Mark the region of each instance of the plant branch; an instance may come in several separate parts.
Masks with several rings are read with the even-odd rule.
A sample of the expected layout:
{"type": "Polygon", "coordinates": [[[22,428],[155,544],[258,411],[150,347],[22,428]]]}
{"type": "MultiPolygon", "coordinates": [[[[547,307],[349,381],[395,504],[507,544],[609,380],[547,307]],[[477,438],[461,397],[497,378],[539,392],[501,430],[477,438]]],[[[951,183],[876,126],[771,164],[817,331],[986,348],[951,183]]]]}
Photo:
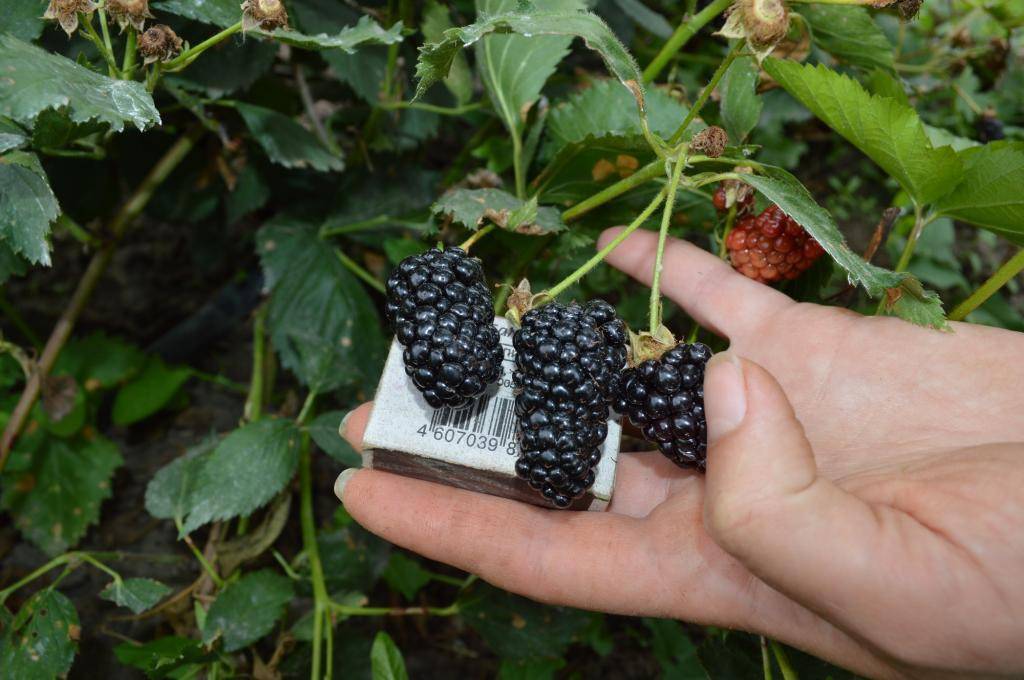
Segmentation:
{"type": "Polygon", "coordinates": [[[720,82],[728,68],[739,55],[744,42],[738,39],[717,68],[708,84],[702,91],[697,100],[690,109],[682,124],[678,127],[669,140],[670,144],[676,144],[682,137],[688,127],[696,118],[720,82]]]}
{"type": "Polygon", "coordinates": [[[493,223],[492,223],[475,232],[463,242],[458,247],[464,250],[468,253],[471,247],[477,242],[493,231],[497,226],[493,223]]]}
{"type": "Polygon", "coordinates": [[[675,55],[698,31],[730,6],[733,0],[715,0],[698,13],[682,22],[655,57],[644,70],[643,75],[644,83],[649,83],[656,79],[667,64],[675,55]]]}
{"type": "Polygon", "coordinates": [[[334,154],[340,156],[342,152],[316,112],[312,94],[301,63],[293,62],[293,74],[306,114],[314,129],[315,134],[322,144],[334,154]]]}
{"type": "Polygon", "coordinates": [[[110,223],[109,228],[109,240],[93,255],[68,304],[52,330],[38,362],[37,370],[28,381],[0,439],[0,471],[3,470],[16,438],[24,426],[41,390],[43,380],[52,368],[69,337],[79,317],[111,260],[117,243],[128,227],[146,206],[155,191],[187,155],[202,132],[202,128],[197,127],[190,130],[166,151],[164,155],[153,167],[110,223]]]}
{"type": "Polygon", "coordinates": [[[949,315],[949,319],[953,321],[961,321],[969,314],[983,304],[1005,284],[1024,270],[1024,249],[1020,249],[1012,258],[1007,261],[988,279],[965,300],[958,305],[949,315]]]}
{"type": "Polygon", "coordinates": [[[799,676],[792,667],[784,650],[780,644],[772,639],[769,644],[780,668],[783,680],[799,680],[799,676]]]}
{"type": "MultiPolygon", "coordinates": [[[[320,558],[316,534],[312,497],[310,438],[308,432],[302,431],[299,466],[300,470],[300,491],[301,499],[300,516],[304,550],[309,563],[314,597],[312,659],[311,680],[319,680],[323,677],[329,678],[329,674],[321,676],[323,626],[326,621],[328,629],[327,635],[332,635],[331,624],[327,616],[331,601],[327,592],[323,568],[320,558]]],[[[298,419],[301,425],[304,417],[311,408],[315,394],[311,392],[298,419]]]]}
{"type": "Polygon", "coordinates": [[[562,212],[561,216],[563,221],[569,222],[637,187],[661,176],[664,171],[664,160],[658,159],[646,165],[628,177],[618,181],[595,194],[562,212]]]}
{"type": "Polygon", "coordinates": [[[125,43],[122,67],[121,70],[122,74],[122,78],[130,79],[135,67],[136,60],[137,40],[137,35],[134,27],[129,27],[125,43]]]}
{"type": "Polygon", "coordinates": [[[386,292],[384,284],[342,251],[336,248],[335,251],[336,255],[345,267],[375,290],[382,294],[386,292]]]}
{"type": "Polygon", "coordinates": [[[419,616],[423,615],[438,616],[453,616],[460,613],[460,607],[457,601],[445,607],[416,606],[403,608],[399,607],[365,607],[345,605],[331,601],[327,604],[331,610],[346,616],[419,616]]]}
{"type": "MultiPolygon", "coordinates": [[[[108,66],[108,70],[110,77],[115,78],[119,77],[117,66],[112,53],[103,40],[97,33],[92,24],[91,16],[80,16],[80,25],[85,28],[84,37],[94,44],[108,66]]],[[[104,18],[101,17],[101,23],[104,18]]]]}
{"type": "Polygon", "coordinates": [[[253,318],[253,355],[252,372],[249,389],[243,412],[244,419],[249,422],[256,422],[261,418],[264,401],[264,381],[265,359],[266,335],[265,331],[268,308],[268,304],[263,304],[257,310],[253,318]]]}
{"type": "Polygon", "coordinates": [[[483,109],[483,102],[476,102],[454,107],[446,107],[423,102],[397,101],[392,102],[382,102],[377,105],[378,108],[385,110],[394,110],[409,109],[420,110],[441,115],[457,116],[483,109]]]}
{"type": "Polygon", "coordinates": [[[180,54],[174,59],[163,64],[163,70],[169,72],[179,70],[188,66],[204,52],[208,49],[218,44],[227,38],[242,30],[242,22],[240,21],[214,35],[195,46],[191,47],[180,54]]]}
{"type": "Polygon", "coordinates": [[[671,175],[669,184],[666,188],[667,193],[660,228],[655,261],[653,266],[652,279],[649,307],[649,330],[652,335],[656,334],[662,323],[662,311],[660,283],[663,266],[663,257],[674,204],[682,169],[685,164],[686,148],[684,147],[677,155],[671,175]]]}

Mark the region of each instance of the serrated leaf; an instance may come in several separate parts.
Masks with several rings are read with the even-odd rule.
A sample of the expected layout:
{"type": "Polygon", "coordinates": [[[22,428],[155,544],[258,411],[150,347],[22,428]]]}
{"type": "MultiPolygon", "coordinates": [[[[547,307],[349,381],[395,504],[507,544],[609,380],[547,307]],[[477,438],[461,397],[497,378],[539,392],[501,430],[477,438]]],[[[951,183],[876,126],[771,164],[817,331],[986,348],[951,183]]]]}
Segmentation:
{"type": "Polygon", "coordinates": [[[204,651],[199,641],[175,636],[169,636],[150,641],[139,645],[124,642],[113,649],[120,663],[143,670],[149,678],[162,678],[184,665],[199,663],[211,656],[204,651]]]}
{"type": "Polygon", "coordinates": [[[759,79],[760,67],[752,56],[735,59],[724,75],[720,86],[721,98],[720,107],[722,119],[731,144],[740,144],[757,125],[764,103],[755,91],[759,79]]]}
{"type": "Polygon", "coordinates": [[[160,116],[151,96],[141,83],[128,80],[115,80],[89,70],[64,57],[47,51],[8,35],[0,34],[0,73],[5,74],[0,80],[0,114],[30,127],[40,112],[47,109],[67,107],[72,121],[82,123],[94,119],[110,125],[112,130],[120,132],[128,121],[141,131],[160,122],[160,116]]]}
{"type": "Polygon", "coordinates": [[[33,155],[16,152],[0,158],[0,237],[11,250],[34,264],[50,265],[49,244],[47,238],[50,232],[50,224],[60,215],[60,208],[45,175],[38,166],[33,155]]]}
{"type": "Polygon", "coordinates": [[[80,634],[79,618],[72,602],[60,592],[52,589],[43,589],[35,594],[24,604],[0,638],[0,672],[3,678],[31,680],[54,678],[65,675],[70,669],[78,649],[78,638],[80,634]]]}
{"type": "Polygon", "coordinates": [[[47,438],[31,455],[29,467],[23,471],[5,473],[0,505],[11,513],[15,525],[26,538],[49,555],[55,555],[77,544],[89,526],[98,520],[101,502],[111,496],[111,480],[115,470],[124,462],[114,442],[95,435],[90,441],[82,437],[70,440],[47,438]]]}
{"type": "Polygon", "coordinates": [[[431,575],[418,562],[399,552],[393,552],[383,576],[391,588],[400,592],[406,600],[412,602],[421,588],[431,581],[431,575]]]}
{"type": "Polygon", "coordinates": [[[347,467],[360,467],[362,458],[358,454],[339,433],[339,426],[346,413],[342,411],[331,411],[318,415],[306,428],[317,446],[334,459],[347,467]]]}
{"type": "Polygon", "coordinates": [[[273,162],[288,168],[311,168],[320,172],[339,171],[344,168],[344,161],[325,147],[315,136],[294,120],[274,110],[250,104],[237,103],[236,108],[248,127],[252,135],[273,162]]]}
{"type": "Polygon", "coordinates": [[[147,578],[129,578],[121,580],[112,581],[100,594],[101,598],[106,599],[129,609],[135,614],[139,614],[151,608],[172,591],[170,587],[156,580],[147,578]]]}
{"type": "Polygon", "coordinates": [[[29,140],[29,135],[25,130],[7,118],[0,117],[0,154],[19,148],[27,144],[29,140]]]}
{"type": "Polygon", "coordinates": [[[162,12],[166,12],[223,28],[226,28],[240,21],[242,17],[241,4],[238,0],[164,0],[152,4],[153,9],[162,12]]]}
{"type": "Polygon", "coordinates": [[[270,33],[259,30],[253,32],[302,49],[313,50],[340,50],[349,54],[355,53],[357,47],[364,44],[373,44],[388,45],[402,42],[402,22],[396,22],[390,29],[385,29],[367,16],[362,16],[356,25],[347,27],[332,35],[325,34],[309,35],[288,29],[278,29],[270,33]]]}
{"type": "Polygon", "coordinates": [[[87,391],[114,386],[140,371],[147,362],[147,357],[139,348],[119,338],[109,336],[99,330],[87,336],[70,341],[60,355],[52,373],[65,372],[74,376],[87,391]]]}
{"type": "Polygon", "coordinates": [[[934,148],[927,137],[920,119],[913,109],[892,99],[872,95],[853,79],[821,66],[802,65],[789,61],[766,59],[763,67],[778,83],[834,130],[863,152],[893,177],[920,204],[930,203],[947,193],[958,183],[962,174],[962,163],[953,150],[947,147],[934,148]]]}
{"type": "MultiPolygon", "coordinates": [[[[514,33],[531,40],[526,45],[537,45],[536,36],[581,37],[587,46],[598,53],[607,68],[635,98],[641,111],[645,110],[642,76],[632,56],[603,21],[593,13],[585,11],[556,11],[538,10],[530,3],[525,2],[517,4],[517,10],[489,16],[482,16],[473,25],[446,30],[442,41],[421,46],[416,75],[419,79],[415,98],[421,97],[431,85],[447,76],[456,54],[464,47],[471,45],[491,34],[514,33]]],[[[512,108],[509,98],[504,104],[500,102],[496,104],[506,120],[518,120],[521,112],[512,108]]],[[[555,57],[554,42],[543,50],[538,47],[549,64],[555,57]]],[[[528,95],[528,89],[514,81],[516,91],[528,95]]],[[[529,77],[530,84],[535,85],[535,78],[529,77]]]]}
{"type": "Polygon", "coordinates": [[[814,44],[831,54],[839,61],[868,69],[879,68],[893,70],[893,47],[886,36],[865,7],[834,5],[802,5],[798,11],[807,21],[810,26],[814,44]]]}
{"type": "Polygon", "coordinates": [[[198,468],[194,485],[189,496],[189,508],[181,533],[186,534],[209,522],[247,515],[271,500],[293,477],[298,458],[299,432],[291,421],[266,419],[244,425],[224,438],[198,468]]]}
{"type": "Polygon", "coordinates": [[[348,526],[338,529],[320,532],[317,537],[318,544],[328,589],[332,591],[344,591],[370,592],[388,565],[391,545],[353,523],[348,526]]]}
{"type": "Polygon", "coordinates": [[[46,8],[46,0],[0,0],[0,16],[4,17],[4,30],[17,38],[26,41],[34,41],[41,35],[44,25],[43,14],[46,8]]]}
{"type": "Polygon", "coordinates": [[[935,206],[938,211],[953,218],[985,228],[1019,245],[1024,245],[1024,143],[1004,141],[964,150],[959,154],[964,164],[964,174],[962,182],[935,206]]]}
{"type": "Polygon", "coordinates": [[[528,201],[523,201],[500,189],[486,188],[488,189],[455,189],[443,195],[432,207],[433,213],[450,215],[453,220],[475,230],[487,222],[491,222],[503,229],[523,234],[542,235],[561,232],[568,229],[561,219],[559,210],[549,206],[536,207],[536,197],[528,201]]]}
{"type": "Polygon", "coordinates": [[[409,680],[402,654],[390,636],[385,631],[379,631],[375,637],[371,651],[371,671],[373,680],[409,680]]]}
{"type": "Polygon", "coordinates": [[[222,639],[224,651],[233,652],[243,648],[256,641],[271,631],[278,620],[283,616],[285,605],[291,600],[294,591],[291,581],[286,577],[269,570],[261,570],[244,576],[220,593],[207,612],[206,620],[203,626],[203,643],[209,645],[218,639],[222,639]]]}
{"type": "Polygon", "coordinates": [[[329,391],[344,384],[361,383],[365,385],[375,384],[383,358],[382,353],[385,344],[377,311],[362,285],[341,263],[328,243],[317,237],[316,230],[308,225],[280,220],[266,224],[256,236],[267,287],[271,292],[268,322],[271,338],[284,366],[293,371],[307,386],[318,391],[329,391]]]}
{"type": "Polygon", "coordinates": [[[140,373],[118,391],[113,404],[112,419],[116,425],[126,426],[142,420],[156,413],[167,405],[191,375],[191,371],[186,368],[170,367],[157,357],[153,356],[148,358],[140,373]]]}
{"type": "MultiPolygon", "coordinates": [[[[471,100],[473,92],[473,77],[464,54],[459,53],[455,56],[448,75],[444,80],[444,84],[452,94],[459,105],[466,104],[471,100]]],[[[443,32],[453,27],[447,7],[436,0],[429,0],[424,8],[420,28],[426,42],[436,42],[443,39],[443,32]]]]}
{"type": "MultiPolygon", "coordinates": [[[[523,128],[528,111],[538,98],[545,83],[568,52],[572,38],[560,36],[491,35],[482,39],[476,46],[478,70],[495,107],[508,129],[518,134],[523,128]]],[[[515,0],[476,0],[477,16],[483,18],[512,11],[518,6],[515,0]]],[[[547,10],[577,11],[583,7],[578,0],[553,0],[546,5],[547,10]]],[[[445,31],[443,36],[447,37],[452,31],[445,31]]],[[[461,53],[457,49],[452,58],[461,53]]]]}
{"type": "Polygon", "coordinates": [[[191,505],[192,493],[198,478],[199,471],[212,453],[218,442],[217,438],[211,437],[190,449],[184,454],[163,467],[156,473],[147,486],[145,496],[145,507],[151,516],[161,519],[172,519],[181,524],[191,505]]]}
{"type": "Polygon", "coordinates": [[[943,128],[933,126],[925,124],[925,131],[933,146],[948,146],[959,152],[966,149],[981,146],[981,143],[975,140],[961,137],[943,128]]]}
{"type": "Polygon", "coordinates": [[[919,282],[907,273],[893,272],[868,263],[851,250],[828,211],[818,205],[799,181],[785,170],[766,166],[761,174],[738,174],[739,179],[751,185],[806,229],[837,264],[845,270],[851,282],[862,287],[873,297],[886,296],[886,300],[900,303],[892,308],[897,315],[911,322],[942,328],[946,325],[940,303],[934,293],[925,292],[919,282]]]}

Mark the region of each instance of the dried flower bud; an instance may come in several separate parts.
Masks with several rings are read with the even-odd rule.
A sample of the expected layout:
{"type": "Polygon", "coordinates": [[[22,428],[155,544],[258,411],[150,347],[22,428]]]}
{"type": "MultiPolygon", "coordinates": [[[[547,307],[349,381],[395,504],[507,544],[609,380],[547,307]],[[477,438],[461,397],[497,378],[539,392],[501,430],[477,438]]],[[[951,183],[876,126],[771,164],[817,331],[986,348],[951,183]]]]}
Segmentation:
{"type": "Polygon", "coordinates": [[[695,135],[690,144],[690,149],[703,154],[711,158],[717,158],[723,154],[728,143],[728,134],[723,128],[712,125],[701,131],[695,135]]]}
{"type": "Polygon", "coordinates": [[[136,31],[142,32],[144,27],[145,19],[154,17],[149,10],[148,0],[107,0],[105,6],[106,11],[110,16],[120,27],[122,31],[129,25],[133,26],[136,31]]]}
{"type": "Polygon", "coordinates": [[[243,13],[243,31],[259,28],[265,31],[272,31],[276,29],[288,27],[288,17],[286,9],[280,0],[245,0],[241,6],[243,13]]]}
{"type": "Polygon", "coordinates": [[[897,0],[896,7],[898,15],[902,20],[907,21],[914,19],[920,10],[923,4],[923,0],[897,0]]]}
{"type": "Polygon", "coordinates": [[[170,27],[158,23],[146,30],[138,39],[138,51],[144,58],[145,64],[156,62],[167,62],[180,54],[182,49],[182,41],[170,27]]]}
{"type": "Polygon", "coordinates": [[[90,14],[99,7],[91,0],[51,0],[43,16],[44,19],[57,20],[62,28],[70,38],[79,26],[78,13],[90,14]]]}
{"type": "Polygon", "coordinates": [[[740,0],[739,7],[742,22],[748,40],[754,48],[770,47],[784,38],[788,32],[790,19],[788,9],[782,0],[740,0]]]}

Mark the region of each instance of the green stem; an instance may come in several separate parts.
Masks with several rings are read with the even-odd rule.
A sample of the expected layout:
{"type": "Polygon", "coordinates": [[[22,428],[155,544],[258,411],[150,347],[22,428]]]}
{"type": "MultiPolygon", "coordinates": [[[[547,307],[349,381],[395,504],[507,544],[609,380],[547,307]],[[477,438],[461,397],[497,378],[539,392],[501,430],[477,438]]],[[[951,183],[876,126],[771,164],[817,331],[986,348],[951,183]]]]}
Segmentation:
{"type": "Polygon", "coordinates": [[[296,419],[296,422],[300,427],[305,425],[311,414],[317,396],[317,392],[310,392],[307,396],[299,413],[296,419]]]}
{"type": "Polygon", "coordinates": [[[134,27],[129,27],[124,49],[123,61],[121,70],[123,78],[130,78],[135,66],[136,61],[137,39],[137,35],[134,27]]]}
{"type": "Polygon", "coordinates": [[[495,229],[496,225],[492,223],[474,233],[462,243],[458,247],[468,252],[473,245],[495,229]]]}
{"type": "Polygon", "coordinates": [[[268,305],[263,304],[256,312],[253,318],[253,356],[252,371],[249,389],[242,416],[249,422],[256,422],[261,418],[264,401],[264,384],[266,320],[268,312],[268,305]]]}
{"type": "Polygon", "coordinates": [[[511,274],[506,278],[495,299],[494,308],[496,315],[501,313],[514,286],[524,277],[529,263],[533,261],[549,242],[551,238],[534,237],[532,241],[533,247],[523,248],[517,261],[514,266],[510,268],[511,274]]]}
{"type": "Polygon", "coordinates": [[[445,107],[422,102],[397,101],[395,102],[383,102],[378,104],[378,108],[385,110],[416,109],[441,115],[457,116],[479,110],[483,108],[483,102],[477,102],[454,107],[445,107]]]}
{"type": "Polygon", "coordinates": [[[649,305],[649,328],[652,335],[656,334],[662,323],[662,310],[660,284],[663,265],[663,259],[673,208],[682,170],[685,164],[686,148],[684,147],[677,155],[668,187],[660,228],[655,262],[653,268],[651,289],[649,305]]]}
{"type": "Polygon", "coordinates": [[[792,667],[784,650],[780,644],[772,639],[769,644],[782,673],[783,680],[799,680],[799,675],[792,667]]]}
{"type": "MultiPolygon", "coordinates": [[[[299,465],[300,471],[300,483],[301,505],[300,512],[303,546],[309,563],[314,597],[312,667],[311,680],[321,680],[321,674],[322,652],[321,647],[323,636],[322,627],[331,602],[327,592],[323,568],[321,563],[316,535],[312,496],[310,440],[308,433],[303,432],[301,442],[299,465]]],[[[303,416],[311,407],[315,394],[311,393],[299,417],[300,425],[303,421],[303,416]]]]}
{"type": "Polygon", "coordinates": [[[561,215],[563,221],[567,222],[573,220],[594,209],[649,181],[661,176],[664,171],[664,161],[658,159],[646,165],[628,177],[622,179],[567,209],[561,215]]]}
{"type": "Polygon", "coordinates": [[[68,569],[73,569],[81,563],[88,563],[106,573],[117,581],[122,580],[120,574],[100,561],[96,555],[103,555],[107,553],[92,553],[73,551],[58,556],[34,570],[21,579],[0,591],[0,605],[2,605],[11,594],[59,566],[68,565],[68,569]]]}
{"type": "Polygon", "coordinates": [[[762,662],[762,671],[764,680],[773,680],[771,660],[769,653],[767,641],[764,636],[760,636],[760,643],[762,662]]]}
{"type": "Polygon", "coordinates": [[[106,156],[106,150],[99,148],[93,150],[57,149],[44,148],[39,150],[43,155],[54,157],[81,158],[92,160],[103,160],[106,156]]]}
{"type": "Polygon", "coordinates": [[[339,249],[335,249],[336,255],[345,267],[375,290],[383,294],[386,292],[384,284],[351,258],[339,249]]]}
{"type": "Polygon", "coordinates": [[[649,83],[655,80],[674,55],[702,28],[731,5],[732,0],[715,0],[697,14],[682,22],[648,66],[644,69],[643,76],[644,83],[649,83]]]}
{"type": "Polygon", "coordinates": [[[85,28],[85,37],[93,43],[107,64],[109,73],[112,78],[117,77],[118,71],[112,52],[97,33],[92,24],[91,17],[82,15],[80,18],[80,25],[85,28]]]}
{"type": "Polygon", "coordinates": [[[221,386],[233,392],[241,394],[247,394],[249,388],[242,383],[237,382],[218,374],[207,373],[190,367],[189,371],[190,375],[200,380],[221,386]]]}
{"type": "Polygon", "coordinates": [[[334,227],[325,226],[320,229],[319,236],[322,238],[367,230],[379,225],[386,224],[396,221],[390,216],[385,214],[371,218],[334,227]]]}
{"type": "Polygon", "coordinates": [[[122,581],[120,574],[100,561],[98,560],[88,553],[82,553],[77,553],[78,557],[84,562],[88,563],[112,577],[116,581],[122,581]]]}
{"type": "Polygon", "coordinates": [[[899,272],[905,271],[908,267],[920,235],[926,223],[923,219],[921,208],[915,205],[915,221],[906,244],[896,265],[894,271],[899,272]]]}
{"type": "Polygon", "coordinates": [[[520,132],[514,129],[511,133],[513,148],[513,165],[516,197],[522,200],[525,198],[525,170],[523,167],[523,146],[520,132]]]}
{"type": "Polygon", "coordinates": [[[988,279],[965,300],[956,307],[949,315],[949,320],[960,321],[986,301],[1011,279],[1024,270],[1024,248],[1006,262],[988,279]]]}
{"type": "Polygon", "coordinates": [[[546,296],[553,299],[563,291],[577,282],[604,259],[634,231],[642,225],[657,209],[666,196],[666,190],[662,189],[632,223],[625,228],[616,238],[565,279],[547,291],[546,296]]]}
{"type": "Polygon", "coordinates": [[[460,607],[457,601],[446,607],[412,607],[402,608],[380,607],[362,607],[345,605],[332,601],[327,604],[331,610],[346,616],[418,616],[422,615],[439,616],[453,616],[460,613],[460,607]]]}
{"type": "Polygon", "coordinates": [[[116,60],[114,57],[114,51],[110,37],[107,19],[105,10],[101,7],[97,12],[101,29],[102,37],[106,50],[110,53],[112,62],[115,64],[111,69],[110,77],[120,77],[116,64],[116,60]]]}
{"type": "Polygon", "coordinates": [[[719,65],[708,84],[702,91],[697,100],[690,109],[685,119],[669,140],[670,144],[676,144],[682,137],[688,127],[696,118],[720,82],[729,67],[737,57],[745,41],[737,40],[726,56],[719,65]]]}
{"type": "Polygon", "coordinates": [[[726,241],[733,228],[737,211],[737,207],[734,203],[729,209],[727,214],[726,221],[722,234],[720,243],[718,245],[719,249],[718,256],[724,261],[728,259],[728,250],[726,246],[726,241]]]}
{"type": "Polygon", "coordinates": [[[699,323],[694,322],[693,326],[690,332],[687,337],[686,344],[692,344],[696,342],[700,331],[701,327],[699,323]]]}
{"type": "Polygon", "coordinates": [[[181,53],[174,59],[163,64],[163,70],[169,72],[181,69],[189,65],[205,51],[242,30],[242,22],[239,21],[198,44],[181,53]]]}
{"type": "Polygon", "coordinates": [[[183,525],[180,519],[175,519],[175,525],[186,544],[204,570],[218,588],[223,588],[225,584],[223,580],[210,563],[205,557],[188,534],[183,534],[183,525]]]}

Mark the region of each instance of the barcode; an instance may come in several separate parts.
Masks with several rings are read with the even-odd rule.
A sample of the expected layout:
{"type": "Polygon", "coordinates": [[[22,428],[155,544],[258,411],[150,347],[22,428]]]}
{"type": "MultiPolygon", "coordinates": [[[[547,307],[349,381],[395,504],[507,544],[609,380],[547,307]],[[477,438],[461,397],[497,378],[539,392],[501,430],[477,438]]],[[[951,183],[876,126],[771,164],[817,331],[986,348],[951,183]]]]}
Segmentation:
{"type": "Polygon", "coordinates": [[[470,405],[456,409],[444,408],[435,410],[431,418],[430,431],[440,428],[450,428],[470,433],[492,437],[497,437],[502,445],[507,443],[515,436],[515,418],[514,399],[486,395],[470,405]]]}

